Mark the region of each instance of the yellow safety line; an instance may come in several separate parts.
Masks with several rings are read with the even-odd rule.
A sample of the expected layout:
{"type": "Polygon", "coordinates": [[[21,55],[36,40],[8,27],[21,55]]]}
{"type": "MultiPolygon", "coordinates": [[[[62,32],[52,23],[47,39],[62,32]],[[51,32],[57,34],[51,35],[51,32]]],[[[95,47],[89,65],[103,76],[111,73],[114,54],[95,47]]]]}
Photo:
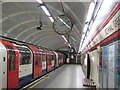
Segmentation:
{"type": "Polygon", "coordinates": [[[46,79],[47,78],[51,78],[49,77],[43,77],[46,79]]]}
{"type": "Polygon", "coordinates": [[[47,76],[49,77],[55,73],[52,73],[47,76]]]}
{"type": "MultiPolygon", "coordinates": [[[[39,81],[31,86],[26,90],[29,90],[31,88],[35,87],[36,86],[43,81],[48,78],[50,78],[50,76],[57,72],[57,70],[51,73],[46,77],[44,77],[39,81]]],[[[65,66],[61,67],[60,69],[64,67],[65,66]]]]}
{"type": "MultiPolygon", "coordinates": [[[[29,88],[32,88],[36,86],[40,83],[46,79],[43,79],[39,81],[30,87],[29,88]]],[[[28,89],[28,90],[29,90],[30,89],[28,89]]]]}
{"type": "MultiPolygon", "coordinates": [[[[43,81],[48,78],[51,78],[48,76],[46,77],[45,77],[41,80],[34,84],[30,87],[26,90],[29,90],[31,88],[35,87],[36,86],[43,81]]],[[[52,75],[51,73],[50,76],[52,75]]]]}

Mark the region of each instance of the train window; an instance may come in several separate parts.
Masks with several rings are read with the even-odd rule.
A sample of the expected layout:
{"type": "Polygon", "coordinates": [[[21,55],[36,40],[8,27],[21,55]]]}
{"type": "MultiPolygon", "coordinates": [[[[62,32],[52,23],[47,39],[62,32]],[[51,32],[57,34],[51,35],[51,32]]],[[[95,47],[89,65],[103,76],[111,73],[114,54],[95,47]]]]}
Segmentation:
{"type": "Polygon", "coordinates": [[[6,45],[7,49],[8,47],[7,51],[9,52],[8,57],[9,61],[10,59],[9,66],[9,71],[14,71],[15,69],[16,57],[15,52],[13,48],[14,47],[9,46],[11,45],[6,45]]]}
{"type": "Polygon", "coordinates": [[[31,64],[31,53],[29,49],[24,47],[17,47],[19,51],[20,61],[20,65],[31,64]]]}
{"type": "Polygon", "coordinates": [[[52,60],[55,60],[55,58],[53,54],[52,56],[52,60]]]}
{"type": "Polygon", "coordinates": [[[46,55],[44,53],[42,57],[43,61],[46,61],[46,55]]]}
{"type": "Polygon", "coordinates": [[[40,65],[41,64],[40,61],[40,54],[38,50],[34,50],[34,51],[36,54],[36,65],[40,65]]]}

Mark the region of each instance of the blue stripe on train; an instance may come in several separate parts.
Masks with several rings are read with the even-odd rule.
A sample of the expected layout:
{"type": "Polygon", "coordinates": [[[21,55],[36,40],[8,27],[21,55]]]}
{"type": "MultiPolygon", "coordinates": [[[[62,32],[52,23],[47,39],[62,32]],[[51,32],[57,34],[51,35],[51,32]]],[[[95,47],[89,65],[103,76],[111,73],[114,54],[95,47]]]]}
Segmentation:
{"type": "Polygon", "coordinates": [[[52,66],[52,71],[55,67],[56,66],[52,66]]]}
{"type": "Polygon", "coordinates": [[[45,69],[42,70],[42,75],[46,73],[48,71],[45,69]]]}
{"type": "Polygon", "coordinates": [[[29,74],[29,75],[19,78],[19,84],[22,84],[31,80],[32,78],[32,74],[29,74]]]}

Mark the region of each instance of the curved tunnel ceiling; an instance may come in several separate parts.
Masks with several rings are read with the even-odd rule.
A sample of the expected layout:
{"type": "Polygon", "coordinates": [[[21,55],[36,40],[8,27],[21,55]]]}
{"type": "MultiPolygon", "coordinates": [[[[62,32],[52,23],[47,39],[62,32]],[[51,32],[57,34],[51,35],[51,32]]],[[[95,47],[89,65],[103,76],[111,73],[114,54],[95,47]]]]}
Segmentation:
{"type": "MultiPolygon", "coordinates": [[[[36,2],[2,2],[2,36],[8,37],[14,39],[25,42],[40,46],[43,46],[50,49],[57,50],[68,50],[66,45],[64,44],[64,40],[61,36],[54,32],[51,21],[50,21],[48,17],[40,7],[37,7],[40,5],[36,2]],[[43,24],[42,29],[43,30],[37,30],[37,26],[39,26],[39,21],[41,20],[43,24]]],[[[74,22],[74,26],[72,31],[69,34],[70,38],[69,39],[71,46],[74,47],[78,52],[79,44],[81,39],[82,31],[85,22],[86,14],[88,9],[89,3],[87,2],[71,2],[73,3],[68,2],[64,2],[63,4],[65,11],[73,21],[74,22]]],[[[58,16],[59,15],[63,14],[61,7],[61,3],[57,2],[45,2],[45,4],[48,8],[50,12],[54,18],[58,16]]],[[[66,39],[68,36],[69,35],[65,35],[66,39]]]]}

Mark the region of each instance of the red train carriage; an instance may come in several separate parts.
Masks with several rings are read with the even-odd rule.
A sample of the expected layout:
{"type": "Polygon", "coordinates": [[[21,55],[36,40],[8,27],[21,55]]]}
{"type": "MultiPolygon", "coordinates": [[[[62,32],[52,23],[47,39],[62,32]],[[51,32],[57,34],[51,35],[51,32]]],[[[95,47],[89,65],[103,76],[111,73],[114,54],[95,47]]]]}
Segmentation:
{"type": "Polygon", "coordinates": [[[7,81],[7,88],[16,88],[14,87],[18,86],[18,56],[19,58],[18,54],[19,56],[17,48],[11,43],[8,41],[0,40],[0,43],[1,41],[4,45],[7,51],[7,57],[3,57],[6,58],[7,58],[7,65],[6,63],[7,67],[7,71],[6,71],[3,72],[5,75],[5,72],[7,73],[7,78],[6,76],[7,80],[6,83],[7,81]]]}
{"type": "Polygon", "coordinates": [[[42,54],[42,74],[45,74],[47,71],[47,65],[46,60],[47,62],[47,56],[45,51],[43,49],[42,54]]]}
{"type": "Polygon", "coordinates": [[[64,62],[64,54],[58,52],[58,62],[59,66],[63,64],[64,62]]]}
{"type": "Polygon", "coordinates": [[[34,67],[33,71],[33,75],[34,77],[38,77],[38,76],[42,75],[42,50],[41,52],[38,48],[31,46],[27,46],[32,50],[33,54],[33,60],[34,58],[33,63],[33,67],[34,67]]]}
{"type": "Polygon", "coordinates": [[[56,53],[58,54],[58,66],[60,66],[60,53],[56,53]]]}
{"type": "Polygon", "coordinates": [[[60,53],[60,64],[62,65],[64,62],[64,54],[60,53]]]}
{"type": "Polygon", "coordinates": [[[9,42],[10,41],[0,40],[0,58],[2,58],[4,59],[0,61],[0,66],[1,64],[2,68],[0,68],[0,89],[5,88],[16,88],[18,86],[24,85],[26,83],[31,81],[31,80],[40,76],[43,74],[45,74],[55,68],[63,64],[63,56],[60,52],[59,54],[53,51],[43,50],[33,46],[26,46],[21,44],[21,45],[9,42]],[[59,60],[58,62],[58,58],[59,56],[59,60]],[[59,61],[59,65],[58,63],[59,61]]]}
{"type": "Polygon", "coordinates": [[[52,69],[54,69],[56,64],[56,56],[54,52],[53,51],[51,52],[52,58],[52,69]]]}
{"type": "Polygon", "coordinates": [[[58,53],[54,51],[53,52],[55,56],[55,68],[58,67],[58,53]]]}
{"type": "Polygon", "coordinates": [[[44,50],[46,53],[46,67],[47,69],[45,70],[49,71],[52,70],[52,58],[51,51],[45,50],[44,48],[44,50]]]}

